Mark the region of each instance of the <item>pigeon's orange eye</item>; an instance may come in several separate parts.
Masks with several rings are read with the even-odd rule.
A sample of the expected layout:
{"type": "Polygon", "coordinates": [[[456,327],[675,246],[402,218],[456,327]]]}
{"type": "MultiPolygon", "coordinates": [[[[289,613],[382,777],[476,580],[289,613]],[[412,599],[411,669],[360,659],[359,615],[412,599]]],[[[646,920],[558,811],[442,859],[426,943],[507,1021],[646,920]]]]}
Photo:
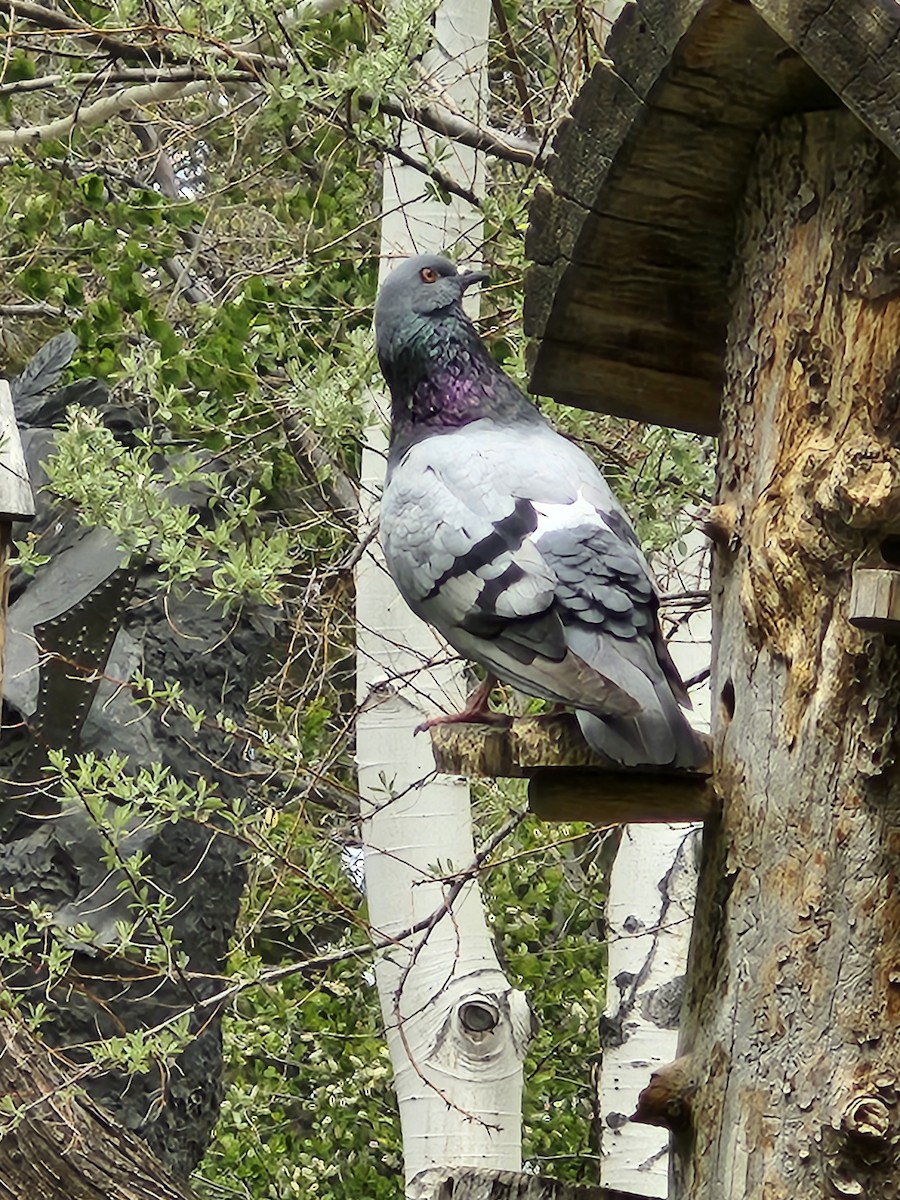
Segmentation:
{"type": "Polygon", "coordinates": [[[420,272],[420,277],[422,281],[428,284],[434,284],[439,278],[438,273],[436,270],[430,267],[423,267],[420,272]]]}

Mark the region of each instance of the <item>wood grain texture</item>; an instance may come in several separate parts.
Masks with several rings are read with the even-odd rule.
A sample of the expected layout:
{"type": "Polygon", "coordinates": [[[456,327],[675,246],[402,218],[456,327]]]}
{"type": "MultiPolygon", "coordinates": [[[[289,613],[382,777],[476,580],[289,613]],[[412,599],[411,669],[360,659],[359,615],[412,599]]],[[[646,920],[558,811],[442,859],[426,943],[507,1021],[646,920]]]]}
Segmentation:
{"type": "Polygon", "coordinates": [[[527,777],[535,767],[592,767],[602,770],[610,765],[593,752],[584,739],[573,713],[549,716],[515,718],[503,727],[480,724],[455,723],[435,726],[431,731],[432,745],[437,769],[443,773],[477,777],[527,777]]]}
{"type": "Polygon", "coordinates": [[[848,107],[894,154],[900,154],[900,7],[892,0],[751,0],[639,0],[624,11],[606,43],[611,62],[598,64],[559,131],[549,172],[552,189],[538,192],[532,206],[526,253],[535,261],[527,278],[525,312],[533,390],[575,405],[707,433],[718,431],[735,221],[761,132],[774,121],[792,113],[848,107]]]}
{"type": "Polygon", "coordinates": [[[852,624],[861,629],[893,636],[900,634],[900,571],[881,568],[856,569],[853,574],[849,619],[852,624]]]}
{"type": "Polygon", "coordinates": [[[539,818],[549,821],[583,821],[599,826],[650,822],[673,823],[705,821],[719,812],[720,802],[707,775],[691,772],[649,773],[637,769],[601,772],[569,768],[544,768],[533,772],[529,784],[529,807],[539,818]]]}
{"type": "Polygon", "coordinates": [[[853,567],[870,561],[900,526],[900,284],[874,298],[859,271],[886,229],[900,220],[900,168],[893,157],[846,111],[789,119],[763,136],[741,219],[719,466],[718,503],[734,513],[734,536],[716,547],[713,582],[713,724],[716,790],[724,797],[722,821],[707,827],[680,1045],[697,1070],[691,1129],[678,1135],[675,1191],[678,1200],[819,1200],[824,1196],[900,1197],[900,903],[900,644],[849,622],[853,567]]]}
{"type": "Polygon", "coordinates": [[[438,772],[476,777],[523,777],[529,779],[529,803],[534,813],[546,821],[585,821],[600,825],[648,821],[673,822],[704,820],[718,812],[719,804],[709,782],[709,770],[695,772],[662,768],[623,768],[598,757],[584,741],[573,713],[512,720],[506,728],[472,724],[452,724],[435,727],[430,733],[438,772]]]}
{"type": "Polygon", "coordinates": [[[410,1200],[641,1200],[638,1196],[617,1190],[593,1186],[576,1186],[550,1178],[517,1172],[488,1170],[475,1167],[462,1167],[454,1169],[437,1168],[423,1173],[416,1178],[407,1194],[410,1200]]]}
{"type": "Polygon", "coordinates": [[[0,1118],[0,1199],[5,1200],[150,1200],[192,1200],[194,1194],[187,1184],[170,1175],[138,1137],[119,1126],[77,1086],[77,1069],[49,1049],[6,1013],[0,1014],[0,1091],[13,1110],[0,1118]],[[18,1111],[23,1119],[13,1118],[18,1111]]]}

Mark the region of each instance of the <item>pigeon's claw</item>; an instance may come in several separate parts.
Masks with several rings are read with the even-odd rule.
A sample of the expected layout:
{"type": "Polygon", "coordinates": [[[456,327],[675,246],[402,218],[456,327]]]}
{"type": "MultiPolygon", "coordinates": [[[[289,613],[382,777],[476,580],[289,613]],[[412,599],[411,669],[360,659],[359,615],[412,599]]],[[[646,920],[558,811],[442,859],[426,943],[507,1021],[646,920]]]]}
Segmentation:
{"type": "Polygon", "coordinates": [[[488,674],[485,679],[472,694],[461,712],[432,717],[421,723],[414,729],[416,734],[444,724],[466,723],[485,724],[503,727],[508,726],[512,719],[509,715],[494,712],[488,708],[489,697],[498,681],[493,675],[488,674]]]}

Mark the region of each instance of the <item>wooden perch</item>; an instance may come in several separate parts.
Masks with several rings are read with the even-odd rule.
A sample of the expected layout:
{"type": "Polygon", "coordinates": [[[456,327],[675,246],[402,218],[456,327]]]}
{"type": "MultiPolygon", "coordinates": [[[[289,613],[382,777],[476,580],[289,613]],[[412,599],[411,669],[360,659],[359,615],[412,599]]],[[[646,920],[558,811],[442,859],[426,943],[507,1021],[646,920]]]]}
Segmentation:
{"type": "Polygon", "coordinates": [[[438,772],[476,777],[506,777],[529,778],[529,805],[541,819],[609,824],[638,821],[702,821],[717,813],[720,805],[708,777],[712,766],[696,772],[664,768],[622,768],[595,755],[584,740],[573,713],[514,719],[507,728],[472,724],[441,725],[432,729],[432,743],[438,772]]]}
{"type": "Polygon", "coordinates": [[[642,1200],[639,1196],[613,1189],[595,1186],[577,1186],[557,1180],[519,1172],[470,1167],[434,1168],[421,1173],[413,1180],[408,1194],[412,1200],[642,1200]]]}
{"type": "Polygon", "coordinates": [[[850,623],[863,630],[885,634],[900,634],[900,571],[887,568],[871,569],[856,569],[853,576],[849,617],[850,623]]]}
{"type": "Polygon", "coordinates": [[[13,406],[9,383],[5,380],[0,380],[0,522],[24,521],[32,519],[35,514],[34,502],[13,406]]]}
{"type": "Polygon", "coordinates": [[[34,501],[15,415],[10,385],[6,380],[0,380],[0,694],[2,694],[3,673],[6,645],[6,618],[9,588],[9,562],[12,546],[12,525],[14,521],[29,521],[35,516],[34,501]]]}

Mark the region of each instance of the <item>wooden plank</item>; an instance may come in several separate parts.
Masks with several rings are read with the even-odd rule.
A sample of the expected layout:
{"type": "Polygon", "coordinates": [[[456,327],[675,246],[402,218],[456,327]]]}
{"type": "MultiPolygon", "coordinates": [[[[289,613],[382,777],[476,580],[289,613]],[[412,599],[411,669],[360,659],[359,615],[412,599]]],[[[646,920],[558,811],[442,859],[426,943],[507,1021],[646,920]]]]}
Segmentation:
{"type": "Polygon", "coordinates": [[[16,520],[31,520],[35,514],[34,501],[15,415],[9,383],[0,379],[0,696],[3,688],[5,654],[7,635],[7,616],[9,585],[9,564],[12,548],[12,523],[16,520]]]}
{"type": "Polygon", "coordinates": [[[850,623],[861,629],[884,634],[900,634],[900,571],[885,568],[879,569],[859,568],[853,572],[849,617],[850,623]]]}
{"type": "Polygon", "coordinates": [[[407,1193],[409,1200],[643,1200],[639,1196],[613,1189],[595,1186],[578,1186],[542,1176],[520,1172],[491,1170],[477,1167],[458,1167],[454,1168],[433,1168],[419,1174],[411,1183],[407,1193]]]}
{"type": "Polygon", "coordinates": [[[707,774],[674,770],[653,772],[636,768],[605,771],[573,768],[541,768],[532,773],[528,789],[530,810],[545,821],[583,821],[599,826],[633,823],[706,821],[720,812],[720,802],[707,774]]]}
{"type": "Polygon", "coordinates": [[[599,770],[609,769],[609,764],[593,752],[584,740],[573,713],[512,719],[507,727],[460,723],[439,725],[431,730],[432,745],[437,769],[443,773],[477,777],[527,777],[535,769],[542,766],[593,767],[599,770]]]}
{"type": "Polygon", "coordinates": [[[474,777],[508,777],[529,778],[529,806],[541,819],[553,821],[584,821],[599,825],[633,822],[703,821],[719,812],[719,803],[709,779],[711,766],[695,773],[663,767],[625,768],[601,758],[588,747],[572,712],[557,715],[515,719],[505,728],[475,724],[451,724],[434,727],[431,732],[436,767],[439,772],[474,777]]]}
{"type": "Polygon", "coordinates": [[[9,562],[12,545],[12,522],[5,520],[0,520],[0,697],[3,693],[3,685],[5,677],[5,666],[7,635],[7,619],[9,588],[9,562]]]}
{"type": "MultiPolygon", "coordinates": [[[[526,283],[526,333],[539,342],[530,352],[533,391],[570,403],[700,432],[714,432],[718,425],[734,222],[759,133],[783,114],[838,105],[838,99],[803,58],[793,53],[764,18],[766,5],[694,0],[642,0],[624,12],[606,46],[614,64],[598,66],[573,106],[571,119],[560,128],[550,169],[553,192],[536,198],[527,246],[540,265],[526,283]]],[[[798,3],[810,20],[810,2],[798,3]]]]}
{"type": "Polygon", "coordinates": [[[697,433],[716,434],[718,427],[718,413],[721,394],[721,378],[711,379],[702,376],[637,366],[633,363],[605,357],[581,346],[545,339],[543,346],[545,352],[538,390],[541,394],[552,395],[558,402],[647,422],[667,425],[697,433]]]}

